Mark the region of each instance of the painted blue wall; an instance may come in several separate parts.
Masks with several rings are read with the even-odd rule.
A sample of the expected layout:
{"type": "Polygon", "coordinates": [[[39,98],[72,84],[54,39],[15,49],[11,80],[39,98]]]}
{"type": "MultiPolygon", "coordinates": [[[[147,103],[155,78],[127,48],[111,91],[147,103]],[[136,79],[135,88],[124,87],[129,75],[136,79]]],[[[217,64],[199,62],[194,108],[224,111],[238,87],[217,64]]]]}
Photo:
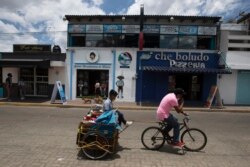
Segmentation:
{"type": "Polygon", "coordinates": [[[142,93],[142,102],[154,102],[158,103],[167,92],[168,82],[168,77],[167,73],[161,72],[143,72],[143,76],[142,93]]]}
{"type": "MultiPolygon", "coordinates": [[[[136,102],[148,102],[159,103],[164,95],[166,95],[168,86],[168,72],[162,72],[144,71],[142,70],[144,66],[163,66],[168,67],[170,66],[168,61],[160,61],[155,59],[155,55],[162,53],[160,52],[146,52],[142,51],[144,52],[137,52],[137,67],[136,67],[138,78],[137,77],[136,88],[136,102]],[[145,54],[150,55],[147,60],[145,54]],[[144,56],[144,59],[140,59],[141,56],[144,56]]],[[[209,93],[211,86],[216,85],[217,81],[217,74],[215,73],[212,74],[208,73],[204,73],[203,77],[202,86],[202,92],[201,103],[205,103],[206,100],[209,94],[209,93]]],[[[209,61],[205,61],[204,63],[206,63],[206,68],[216,68],[218,63],[216,54],[211,53],[205,53],[202,55],[209,57],[209,61]]],[[[175,52],[169,55],[172,57],[176,56],[175,52]]]]}

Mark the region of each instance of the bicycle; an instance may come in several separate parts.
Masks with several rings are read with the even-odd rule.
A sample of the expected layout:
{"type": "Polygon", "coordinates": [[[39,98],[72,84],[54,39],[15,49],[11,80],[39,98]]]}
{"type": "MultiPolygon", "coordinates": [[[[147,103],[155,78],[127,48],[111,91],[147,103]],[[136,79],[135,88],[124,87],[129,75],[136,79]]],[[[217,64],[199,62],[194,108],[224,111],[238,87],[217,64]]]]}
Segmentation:
{"type": "MultiPolygon", "coordinates": [[[[196,128],[189,128],[188,123],[190,119],[189,116],[185,115],[185,116],[182,123],[178,123],[180,124],[180,132],[183,131],[180,135],[180,140],[186,144],[182,147],[183,153],[185,149],[189,151],[198,151],[203,150],[207,143],[207,137],[205,133],[201,130],[196,128]],[[181,130],[185,129],[184,130],[184,131],[181,130]]],[[[165,143],[166,140],[168,144],[171,144],[173,139],[170,135],[165,133],[164,130],[167,126],[167,122],[161,121],[163,122],[156,122],[160,125],[158,127],[154,126],[146,128],[142,133],[141,137],[141,141],[145,148],[149,149],[150,150],[159,150],[165,143]]]]}

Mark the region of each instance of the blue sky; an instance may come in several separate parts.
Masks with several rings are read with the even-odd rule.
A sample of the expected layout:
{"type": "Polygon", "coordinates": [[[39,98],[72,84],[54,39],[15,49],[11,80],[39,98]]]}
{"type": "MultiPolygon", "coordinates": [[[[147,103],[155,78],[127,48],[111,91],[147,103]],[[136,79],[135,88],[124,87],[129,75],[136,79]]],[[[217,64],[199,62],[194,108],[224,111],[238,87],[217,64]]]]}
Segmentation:
{"type": "Polygon", "coordinates": [[[212,16],[220,16],[225,21],[238,18],[240,12],[250,13],[250,0],[41,0],[0,0],[0,52],[12,52],[12,48],[13,44],[53,44],[55,43],[61,46],[62,50],[65,51],[66,45],[66,36],[67,22],[63,21],[63,17],[68,14],[83,15],[130,14],[136,15],[140,14],[140,5],[144,4],[144,14],[167,15],[212,16]]]}
{"type": "Polygon", "coordinates": [[[121,13],[124,14],[129,6],[131,6],[134,2],[134,0],[104,0],[102,5],[100,6],[105,12],[106,13],[113,13],[117,14],[121,13]]]}

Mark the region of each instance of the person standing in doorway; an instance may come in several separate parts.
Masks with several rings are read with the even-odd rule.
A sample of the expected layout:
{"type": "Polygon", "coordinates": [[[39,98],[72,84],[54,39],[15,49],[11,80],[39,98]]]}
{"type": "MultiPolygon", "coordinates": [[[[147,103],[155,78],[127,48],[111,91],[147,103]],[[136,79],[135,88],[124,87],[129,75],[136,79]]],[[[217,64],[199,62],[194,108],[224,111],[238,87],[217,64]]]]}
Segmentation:
{"type": "Polygon", "coordinates": [[[5,85],[7,93],[7,100],[10,101],[11,101],[11,97],[12,85],[12,74],[10,73],[8,73],[7,76],[5,83],[5,85]]]}
{"type": "Polygon", "coordinates": [[[101,94],[101,87],[99,86],[101,86],[99,81],[96,81],[95,86],[95,94],[96,96],[100,96],[101,94]]]}
{"type": "Polygon", "coordinates": [[[19,89],[19,91],[20,99],[23,100],[25,99],[25,83],[22,77],[21,77],[18,83],[19,89]]]}

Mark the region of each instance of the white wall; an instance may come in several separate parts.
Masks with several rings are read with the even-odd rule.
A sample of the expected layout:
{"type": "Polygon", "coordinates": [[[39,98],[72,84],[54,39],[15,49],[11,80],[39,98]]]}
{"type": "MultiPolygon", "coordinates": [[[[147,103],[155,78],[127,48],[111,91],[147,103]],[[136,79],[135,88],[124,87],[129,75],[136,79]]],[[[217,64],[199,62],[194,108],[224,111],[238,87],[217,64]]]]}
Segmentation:
{"type": "Polygon", "coordinates": [[[65,82],[66,80],[65,88],[66,96],[70,98],[70,92],[72,91],[72,100],[76,99],[76,86],[77,80],[76,82],[77,69],[84,69],[109,70],[109,89],[113,89],[117,90],[117,86],[115,84],[118,75],[124,75],[124,90],[123,99],[118,99],[116,100],[129,101],[135,101],[135,82],[137,81],[132,78],[135,76],[136,70],[136,53],[137,49],[117,48],[71,48],[67,50],[66,62],[65,63],[66,67],[65,71],[66,75],[65,82]],[[129,63],[129,68],[121,68],[121,65],[118,60],[118,56],[124,52],[129,52],[132,57],[132,61],[130,65],[129,63]],[[92,50],[99,55],[99,59],[96,63],[92,63],[88,62],[87,58],[92,50]],[[94,67],[94,65],[103,64],[108,64],[108,67],[94,67]],[[73,64],[71,61],[72,49],[73,51],[73,64]],[[75,67],[75,63],[79,63],[80,65],[79,67],[75,67]],[[114,57],[116,58],[115,63],[115,69],[113,69],[114,65],[114,57]],[[71,67],[72,65],[72,83],[71,80],[71,67]],[[69,86],[72,85],[72,88],[69,86]],[[87,68],[86,63],[88,66],[87,68]]]}
{"type": "MultiPolygon", "coordinates": [[[[118,48],[116,52],[116,74],[115,81],[118,81],[117,76],[122,75],[124,76],[124,81],[123,94],[124,98],[119,98],[116,100],[121,101],[130,101],[134,102],[135,100],[135,95],[136,79],[134,79],[136,72],[136,65],[137,49],[128,49],[118,48]],[[118,60],[118,56],[122,53],[123,53],[126,52],[130,53],[132,57],[132,61],[128,68],[121,68],[121,65],[118,60]]],[[[117,85],[116,87],[115,85],[115,90],[118,91],[117,85]]]]}
{"type": "Polygon", "coordinates": [[[244,51],[228,51],[226,61],[230,68],[235,69],[245,69],[249,70],[250,68],[250,52],[244,51]]]}
{"type": "Polygon", "coordinates": [[[224,104],[235,104],[236,100],[237,81],[237,70],[232,70],[232,74],[225,74],[221,75],[221,79],[218,79],[217,81],[217,85],[218,85],[221,97],[221,99],[223,99],[224,104]]]}
{"type": "Polygon", "coordinates": [[[48,74],[49,82],[48,80],[49,84],[55,84],[55,82],[59,80],[59,82],[60,80],[62,84],[65,84],[65,75],[66,77],[65,72],[65,67],[51,67],[53,68],[49,68],[48,74]]]}
{"type": "Polygon", "coordinates": [[[7,74],[10,73],[12,73],[13,78],[12,76],[12,82],[14,83],[18,83],[19,75],[19,68],[3,68],[2,71],[3,81],[2,81],[4,84],[7,77],[7,74]]]}

